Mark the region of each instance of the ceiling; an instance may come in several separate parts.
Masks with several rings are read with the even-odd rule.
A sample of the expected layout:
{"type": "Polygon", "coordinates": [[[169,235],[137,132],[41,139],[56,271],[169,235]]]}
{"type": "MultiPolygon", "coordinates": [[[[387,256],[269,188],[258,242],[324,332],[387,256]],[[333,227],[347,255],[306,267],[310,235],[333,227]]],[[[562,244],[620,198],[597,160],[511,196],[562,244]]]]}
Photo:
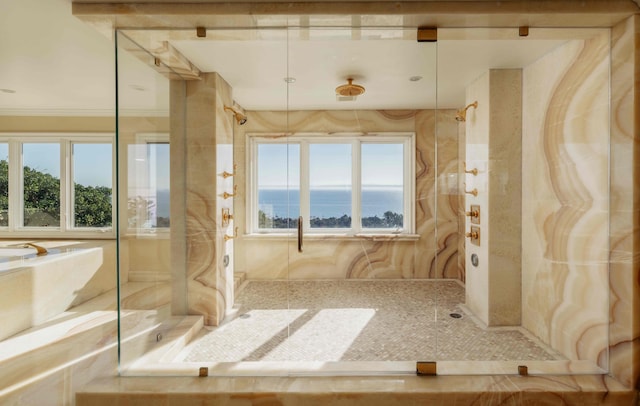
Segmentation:
{"type": "Polygon", "coordinates": [[[288,41],[266,40],[176,41],[172,44],[203,72],[219,72],[231,86],[235,100],[247,110],[287,109],[287,104],[290,109],[383,109],[448,108],[459,108],[465,104],[465,87],[489,68],[520,68],[529,64],[564,42],[566,40],[444,40],[437,43],[419,43],[414,39],[403,39],[401,34],[395,37],[359,39],[326,39],[322,37],[288,41]],[[347,78],[353,78],[355,83],[366,87],[366,92],[355,101],[337,101],[334,88],[347,82],[347,78]],[[296,82],[287,86],[284,79],[288,77],[295,78],[296,82]],[[422,77],[417,81],[410,81],[416,77],[422,77]]]}
{"type": "MultiPolygon", "coordinates": [[[[561,44],[566,39],[526,39],[459,40],[453,35],[434,44],[420,43],[391,31],[352,38],[352,34],[327,37],[318,29],[316,33],[283,41],[273,37],[268,39],[204,41],[198,40],[176,41],[172,44],[202,71],[217,71],[230,83],[235,100],[248,110],[289,109],[406,109],[432,107],[437,104],[440,108],[462,107],[465,102],[465,86],[490,68],[517,68],[525,66],[561,44]],[[368,90],[355,101],[341,102],[336,100],[334,89],[349,77],[368,90]],[[295,77],[295,83],[286,85],[284,77],[295,77]],[[409,81],[411,76],[423,76],[419,81],[409,81]]],[[[113,115],[115,103],[114,47],[111,41],[71,15],[71,0],[0,0],[0,53],[3,62],[0,66],[0,115],[113,115]]],[[[123,105],[134,112],[167,111],[168,86],[165,80],[133,57],[121,56],[120,94],[123,105]]]]}
{"type": "Polygon", "coordinates": [[[107,114],[114,111],[113,45],[90,27],[71,16],[71,0],[0,0],[0,59],[0,89],[10,89],[16,93],[0,92],[0,114],[63,114],[68,111],[78,114],[107,114]]]}

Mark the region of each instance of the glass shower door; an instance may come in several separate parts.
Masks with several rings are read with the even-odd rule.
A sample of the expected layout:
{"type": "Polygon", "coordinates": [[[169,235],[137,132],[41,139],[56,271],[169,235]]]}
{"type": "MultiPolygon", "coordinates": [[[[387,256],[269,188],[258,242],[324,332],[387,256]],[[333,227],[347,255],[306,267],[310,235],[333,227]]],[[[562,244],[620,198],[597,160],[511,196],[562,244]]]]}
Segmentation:
{"type": "Polygon", "coordinates": [[[180,91],[184,84],[175,73],[162,64],[157,68],[153,57],[125,33],[118,31],[116,35],[117,95],[116,173],[118,177],[117,201],[118,307],[118,328],[120,372],[124,374],[136,374],[136,367],[145,368],[154,350],[164,345],[167,332],[174,328],[186,313],[186,296],[184,275],[185,263],[174,262],[171,235],[179,233],[176,225],[184,222],[180,217],[172,218],[174,206],[183,195],[172,188],[171,174],[181,172],[171,133],[177,131],[177,126],[172,127],[171,122],[183,122],[178,110],[171,111],[171,82],[168,76],[174,75],[173,91],[180,91]]]}
{"type": "Polygon", "coordinates": [[[417,30],[356,27],[311,28],[288,29],[288,122],[289,144],[295,145],[297,158],[289,172],[299,176],[299,207],[304,244],[300,252],[296,244],[290,243],[287,294],[291,313],[295,318],[288,326],[288,337],[281,360],[287,361],[292,372],[327,374],[414,372],[417,361],[435,359],[437,286],[430,279],[439,277],[435,259],[437,252],[435,186],[436,152],[436,43],[417,41],[417,30]]]}

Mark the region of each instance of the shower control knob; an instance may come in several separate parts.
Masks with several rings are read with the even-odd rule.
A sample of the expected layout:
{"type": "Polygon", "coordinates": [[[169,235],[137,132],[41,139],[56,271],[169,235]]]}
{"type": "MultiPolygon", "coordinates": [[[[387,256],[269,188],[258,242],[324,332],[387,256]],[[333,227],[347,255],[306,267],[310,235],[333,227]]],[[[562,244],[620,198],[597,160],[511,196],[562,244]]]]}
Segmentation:
{"type": "Polygon", "coordinates": [[[472,231],[474,232],[468,232],[464,235],[467,237],[473,239],[478,239],[479,237],[479,233],[476,231],[472,231]]]}
{"type": "Polygon", "coordinates": [[[470,238],[470,242],[475,245],[480,245],[480,228],[478,227],[472,226],[470,232],[468,232],[464,235],[468,238],[470,238]]]}

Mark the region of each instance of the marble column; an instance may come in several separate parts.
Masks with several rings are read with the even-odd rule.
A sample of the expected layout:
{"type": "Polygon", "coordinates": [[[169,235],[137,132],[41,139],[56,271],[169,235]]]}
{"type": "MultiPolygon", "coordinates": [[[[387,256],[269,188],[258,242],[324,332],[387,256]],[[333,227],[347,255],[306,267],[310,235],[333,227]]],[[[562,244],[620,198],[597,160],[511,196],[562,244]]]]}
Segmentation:
{"type": "Polygon", "coordinates": [[[469,216],[466,220],[466,231],[471,230],[471,226],[478,227],[480,235],[479,242],[475,245],[470,238],[466,238],[466,255],[467,305],[488,326],[520,325],[521,313],[521,269],[520,265],[521,203],[522,100],[522,71],[518,69],[491,69],[469,86],[467,90],[467,103],[479,102],[477,108],[472,107],[467,111],[466,130],[466,154],[467,170],[477,169],[477,174],[465,174],[466,190],[477,190],[477,196],[466,194],[466,211],[470,210],[470,205],[478,205],[480,209],[479,224],[472,224],[469,216]],[[469,259],[472,254],[478,255],[479,266],[473,266],[469,259]]]}
{"type": "Polygon", "coordinates": [[[219,175],[225,170],[232,173],[233,115],[224,111],[224,106],[232,106],[231,88],[217,73],[202,74],[201,80],[185,82],[184,93],[176,83],[172,87],[172,120],[172,152],[172,239],[174,283],[174,290],[183,289],[183,302],[179,299],[181,292],[177,292],[178,299],[174,300],[174,312],[184,305],[188,314],[204,315],[205,325],[218,325],[223,319],[227,308],[231,305],[233,298],[233,271],[231,266],[224,267],[223,260],[231,243],[224,241],[223,235],[229,232],[227,227],[221,227],[221,208],[232,206],[232,199],[222,197],[224,192],[233,193],[233,179],[224,179],[219,175]],[[173,221],[184,217],[184,225],[177,221],[175,231],[173,221]]]}
{"type": "Polygon", "coordinates": [[[170,252],[172,302],[171,306],[173,315],[182,315],[187,314],[186,289],[186,219],[185,215],[186,211],[186,175],[184,171],[186,158],[186,147],[187,143],[185,114],[186,102],[186,80],[171,80],[170,85],[170,168],[171,172],[170,181],[170,207],[171,229],[170,252]]]}

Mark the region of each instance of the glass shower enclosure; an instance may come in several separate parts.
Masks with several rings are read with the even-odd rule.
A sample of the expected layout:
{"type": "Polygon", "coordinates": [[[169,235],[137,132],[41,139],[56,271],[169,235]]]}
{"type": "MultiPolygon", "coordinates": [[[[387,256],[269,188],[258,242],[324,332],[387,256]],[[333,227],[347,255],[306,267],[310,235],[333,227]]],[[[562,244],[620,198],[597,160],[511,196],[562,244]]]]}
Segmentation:
{"type": "Polygon", "coordinates": [[[600,97],[608,91],[608,30],[534,29],[526,39],[507,29],[447,29],[385,28],[373,21],[354,28],[348,20],[339,26],[247,29],[165,30],[124,30],[117,32],[118,90],[118,227],[120,372],[124,375],[197,375],[384,374],[415,373],[418,361],[442,374],[527,373],[605,373],[607,364],[608,286],[608,99],[600,97]]]}

